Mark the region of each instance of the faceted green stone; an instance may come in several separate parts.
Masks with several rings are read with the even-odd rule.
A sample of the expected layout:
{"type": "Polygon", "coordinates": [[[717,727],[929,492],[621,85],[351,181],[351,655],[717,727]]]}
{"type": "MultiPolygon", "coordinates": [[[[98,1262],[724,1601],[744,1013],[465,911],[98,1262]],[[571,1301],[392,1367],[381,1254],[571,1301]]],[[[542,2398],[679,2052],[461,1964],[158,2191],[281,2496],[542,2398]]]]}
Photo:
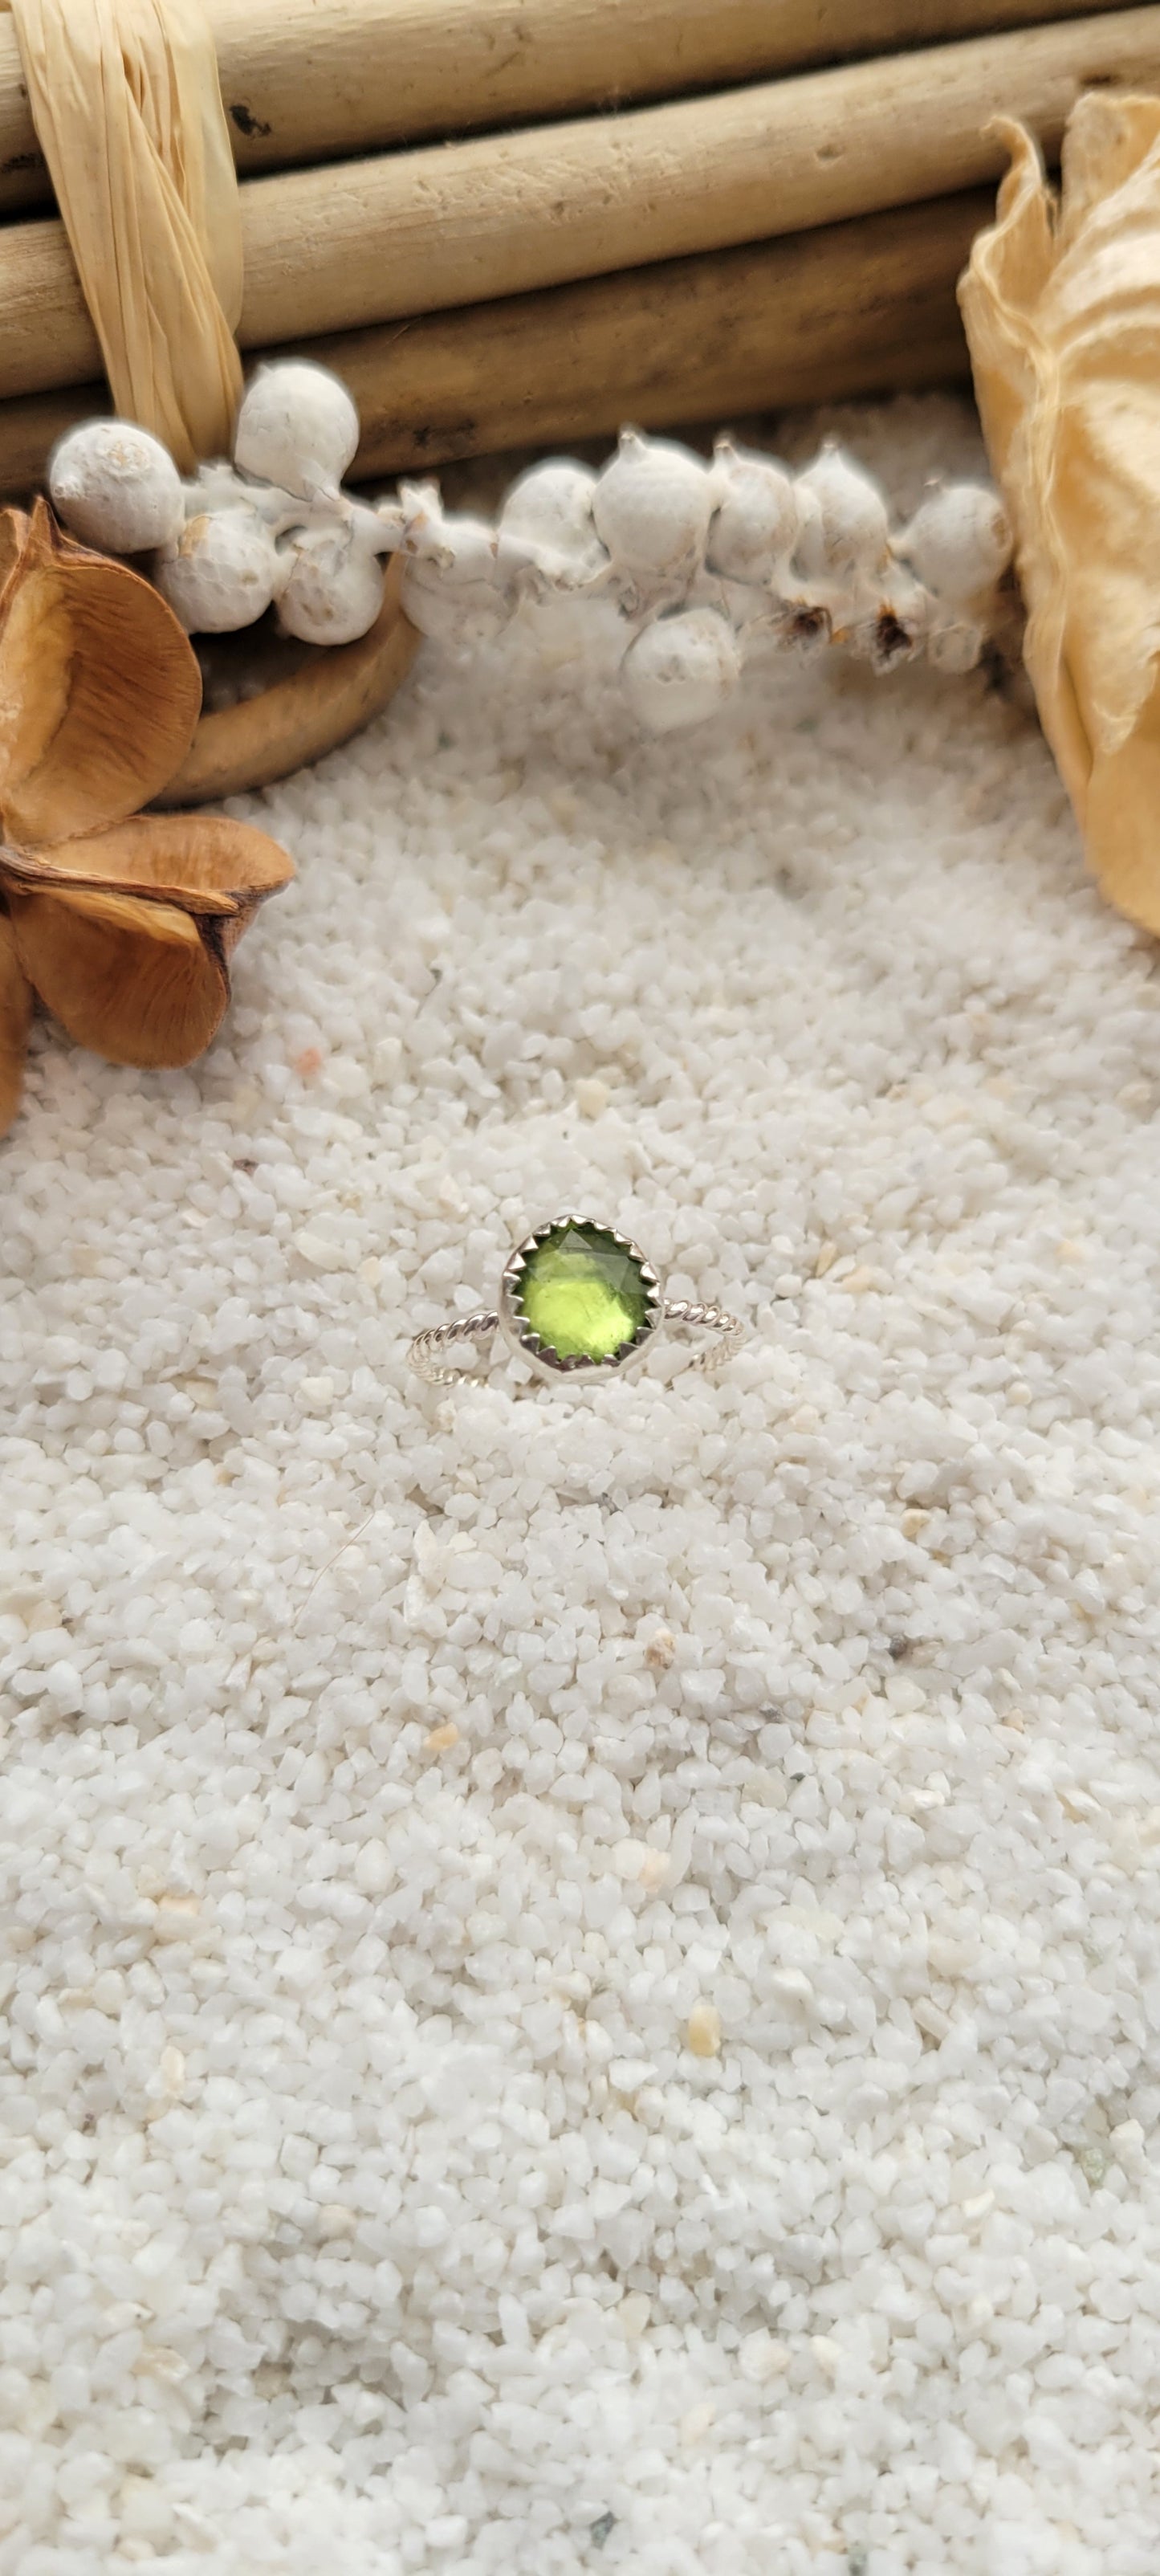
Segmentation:
{"type": "Polygon", "coordinates": [[[608,1359],[634,1338],[649,1313],[649,1292],[640,1263],[606,1231],[588,1224],[568,1224],[554,1229],[528,1258],[515,1298],[520,1312],[543,1345],[562,1358],[583,1356],[593,1360],[608,1359]]]}

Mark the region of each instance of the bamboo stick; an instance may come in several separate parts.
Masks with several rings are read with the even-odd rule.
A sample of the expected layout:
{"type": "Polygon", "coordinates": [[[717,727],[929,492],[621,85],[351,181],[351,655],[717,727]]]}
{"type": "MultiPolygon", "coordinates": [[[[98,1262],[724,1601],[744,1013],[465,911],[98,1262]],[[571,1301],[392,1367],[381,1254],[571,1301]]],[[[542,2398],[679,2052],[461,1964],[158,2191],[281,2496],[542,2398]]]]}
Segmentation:
{"type": "Polygon", "coordinates": [[[993,210],[990,192],[970,192],[943,201],[744,248],[714,252],[418,321],[316,342],[311,352],[344,374],[359,407],[363,433],[356,471],[364,477],[510,449],[615,433],[626,421],[647,429],[723,423],[750,413],[872,392],[969,380],[969,360],[954,290],[975,233],[993,210]]]}
{"type": "MultiPolygon", "coordinates": [[[[245,174],[377,150],[403,141],[603,108],[619,103],[761,78],[813,65],[1088,14],[1115,6],[1115,0],[845,0],[839,13],[825,0],[624,0],[445,0],[437,11],[428,0],[207,0],[238,168],[245,174]]],[[[12,20],[0,17],[0,214],[48,203],[52,192],[31,120],[12,20]]]]}
{"type": "MultiPolygon", "coordinates": [[[[610,434],[628,419],[647,429],[726,421],[760,410],[967,378],[969,368],[954,290],[976,229],[991,213],[991,192],[979,191],[759,245],[693,257],[521,297],[297,345],[297,351],[337,370],[352,387],[364,431],[354,474],[365,479],[473,455],[610,434]]],[[[77,421],[108,407],[103,387],[0,404],[0,491],[15,498],[42,477],[50,445],[77,421]]]]}
{"type": "MultiPolygon", "coordinates": [[[[1024,117],[1052,151],[1075,99],[1091,83],[1160,81],[1160,5],[1064,24],[879,60],[692,101],[248,182],[242,192],[247,287],[239,335],[243,349],[502,297],[637,265],[768,238],[944,194],[998,176],[1007,156],[989,124],[998,112],[1024,117]]],[[[57,389],[98,373],[100,356],[61,225],[40,221],[0,229],[0,397],[57,389]]]]}

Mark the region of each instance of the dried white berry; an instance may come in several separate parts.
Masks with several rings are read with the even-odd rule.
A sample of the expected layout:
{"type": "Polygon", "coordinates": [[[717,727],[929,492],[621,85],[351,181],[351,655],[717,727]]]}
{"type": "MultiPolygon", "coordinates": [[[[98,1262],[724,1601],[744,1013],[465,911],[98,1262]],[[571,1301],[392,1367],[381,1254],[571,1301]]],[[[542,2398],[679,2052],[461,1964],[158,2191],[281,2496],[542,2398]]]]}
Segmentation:
{"type": "Polygon", "coordinates": [[[769,458],[736,448],[727,438],[716,443],[715,466],[724,493],[710,528],[706,559],[710,571],[742,584],[770,584],[779,565],[791,554],[801,530],[802,514],[797,490],[790,475],[769,458]]]}
{"type": "Polygon", "coordinates": [[[998,496],[989,486],[961,483],[935,491],[924,502],[896,544],[896,550],[930,591],[952,604],[967,603],[993,587],[1006,569],[1011,557],[1011,532],[998,496]]]}
{"type": "Polygon", "coordinates": [[[724,618],[712,608],[702,607],[655,619],[640,632],[624,657],[622,675],[629,700],[638,719],[652,731],[663,732],[699,723],[717,711],[734,689],[740,677],[741,657],[736,634],[724,618]]]}
{"type": "Polygon", "coordinates": [[[199,464],[193,477],[182,486],[186,519],[192,519],[210,512],[238,508],[255,511],[267,521],[282,515],[288,496],[245,481],[226,460],[213,460],[199,464]]]}
{"type": "Polygon", "coordinates": [[[58,443],[49,461],[48,484],[53,504],[63,522],[82,543],[119,555],[134,554],[176,539],[184,521],[185,507],[179,471],[164,446],[146,430],[118,420],[98,420],[79,425],[58,443]]]}
{"type": "Polygon", "coordinates": [[[245,473],[277,485],[292,495],[308,496],[321,488],[337,488],[356,455],[360,432],[358,412],[346,386],[328,371],[303,361],[291,360],[259,369],[246,390],[238,416],[234,447],[235,464],[245,473]]]}
{"type": "Polygon", "coordinates": [[[399,497],[406,528],[401,550],[406,561],[402,602],[413,624],[430,637],[460,647],[489,641],[510,616],[511,602],[497,569],[495,532],[482,521],[443,512],[437,484],[401,485],[399,497]]]}
{"type": "Polygon", "coordinates": [[[497,566],[495,533],[488,524],[465,515],[449,514],[442,517],[437,530],[429,531],[423,547],[431,559],[447,570],[454,571],[461,581],[481,580],[491,582],[495,581],[497,566]]]}
{"type": "Polygon", "coordinates": [[[154,567],[154,582],[188,633],[229,632],[253,623],[270,606],[282,569],[273,536],[254,510],[232,508],[201,514],[188,521],[176,542],[161,549],[154,567]]]}
{"type": "Polygon", "coordinates": [[[889,522],[886,506],[878,487],[834,444],[828,442],[812,465],[797,480],[798,493],[816,502],[818,515],[802,528],[795,551],[795,562],[807,578],[846,577],[853,573],[869,574],[884,567],[889,557],[889,522]]]}
{"type": "Polygon", "coordinates": [[[845,642],[858,657],[868,660],[880,677],[919,654],[929,634],[933,604],[929,594],[900,567],[890,567],[886,576],[863,593],[847,627],[835,630],[836,640],[845,642]]]}
{"type": "Polygon", "coordinates": [[[501,571],[534,586],[553,585],[567,590],[586,586],[599,577],[609,560],[595,530],[592,503],[597,481],[594,471],[567,458],[535,466],[515,483],[506,497],[498,529],[497,560],[501,571]]]}
{"type": "Polygon", "coordinates": [[[382,608],[384,580],[383,565],[356,524],[337,522],[301,531],[280,550],[282,566],[278,591],[278,622],[284,632],[314,645],[336,647],[353,642],[368,632],[382,608]]]}
{"type": "Polygon", "coordinates": [[[710,523],[719,493],[715,475],[700,458],[675,443],[648,440],[628,429],[621,434],[618,450],[598,479],[592,505],[595,528],[616,569],[639,594],[673,592],[685,585],[704,556],[710,523]]]}
{"type": "Polygon", "coordinates": [[[422,634],[460,648],[491,641],[507,621],[511,605],[494,580],[464,572],[459,566],[424,558],[407,560],[402,595],[405,613],[422,634]]]}
{"type": "Polygon", "coordinates": [[[833,640],[838,602],[831,586],[811,586],[794,590],[776,599],[769,622],[769,630],[779,650],[790,653],[799,661],[808,663],[819,658],[833,640]]]}
{"type": "Polygon", "coordinates": [[[487,523],[470,516],[444,513],[438,486],[432,483],[401,485],[399,495],[404,531],[401,549],[406,556],[425,560],[447,571],[455,571],[461,580],[495,580],[497,556],[497,534],[487,523]]]}
{"type": "Polygon", "coordinates": [[[962,675],[977,667],[987,641],[984,627],[971,619],[952,617],[932,628],[927,647],[928,658],[934,668],[947,675],[962,675]]]}

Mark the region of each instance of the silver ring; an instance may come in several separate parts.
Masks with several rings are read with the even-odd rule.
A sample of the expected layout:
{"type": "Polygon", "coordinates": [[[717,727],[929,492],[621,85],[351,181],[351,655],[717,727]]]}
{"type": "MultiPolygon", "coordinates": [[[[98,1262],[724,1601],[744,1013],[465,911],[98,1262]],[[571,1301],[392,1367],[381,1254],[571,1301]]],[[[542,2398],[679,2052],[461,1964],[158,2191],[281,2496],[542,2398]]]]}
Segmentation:
{"type": "Polygon", "coordinates": [[[536,1229],[514,1248],[502,1274],[495,1309],[475,1312],[417,1334],[410,1345],[410,1365],[429,1383],[441,1385],[462,1381],[499,1332],[543,1380],[589,1383],[634,1373],[664,1328],[704,1329],[714,1337],[690,1364],[699,1371],[713,1370],[734,1354],[745,1336],[743,1322],[717,1305],[666,1299],[658,1272],[629,1236],[584,1217],[568,1214],[536,1229]],[[465,1361],[454,1365],[454,1355],[462,1351],[465,1361]]]}

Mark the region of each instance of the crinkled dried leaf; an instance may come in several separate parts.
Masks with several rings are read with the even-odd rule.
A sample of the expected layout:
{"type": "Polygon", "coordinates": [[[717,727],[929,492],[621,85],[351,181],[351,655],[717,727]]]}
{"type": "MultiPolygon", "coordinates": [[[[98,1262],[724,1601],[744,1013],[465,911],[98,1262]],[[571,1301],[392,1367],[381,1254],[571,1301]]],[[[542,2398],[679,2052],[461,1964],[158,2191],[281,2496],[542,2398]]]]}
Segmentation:
{"type": "Polygon", "coordinates": [[[0,913],[0,1137],[7,1132],[17,1113],[22,1097],[25,1058],[34,997],[18,958],[12,921],[0,913]]]}
{"type": "Polygon", "coordinates": [[[18,960],[31,984],[74,1039],[113,1062],[153,1069],[183,1066],[202,1052],[215,1034],[230,999],[224,930],[237,931],[238,921],[195,920],[179,906],[96,887],[66,892],[9,892],[18,960]]]}
{"type": "Polygon", "coordinates": [[[186,814],[135,817],[115,827],[53,844],[39,851],[0,847],[0,886],[46,890],[84,880],[91,886],[140,895],[147,901],[173,902],[193,915],[226,918],[241,912],[248,917],[258,903],[293,877],[293,863],[279,845],[254,827],[223,817],[186,814]]]}
{"type": "Polygon", "coordinates": [[[42,499],[22,530],[9,530],[7,543],[18,548],[0,600],[0,812],[8,841],[45,843],[115,823],[158,794],[186,756],[202,703],[200,671],[187,637],[157,591],[127,567],[80,548],[61,535],[42,499]]]}
{"type": "Polygon", "coordinates": [[[1017,567],[1028,613],[1024,652],[1042,722],[1085,837],[1090,864],[1108,898],[1149,929],[1160,932],[1160,99],[1094,93],[1081,98],[1067,127],[1059,205],[1048,190],[1036,147],[1021,127],[1003,126],[1013,163],[1000,191],[995,226],[977,239],[960,291],[984,433],[1015,533],[1017,567]]]}

